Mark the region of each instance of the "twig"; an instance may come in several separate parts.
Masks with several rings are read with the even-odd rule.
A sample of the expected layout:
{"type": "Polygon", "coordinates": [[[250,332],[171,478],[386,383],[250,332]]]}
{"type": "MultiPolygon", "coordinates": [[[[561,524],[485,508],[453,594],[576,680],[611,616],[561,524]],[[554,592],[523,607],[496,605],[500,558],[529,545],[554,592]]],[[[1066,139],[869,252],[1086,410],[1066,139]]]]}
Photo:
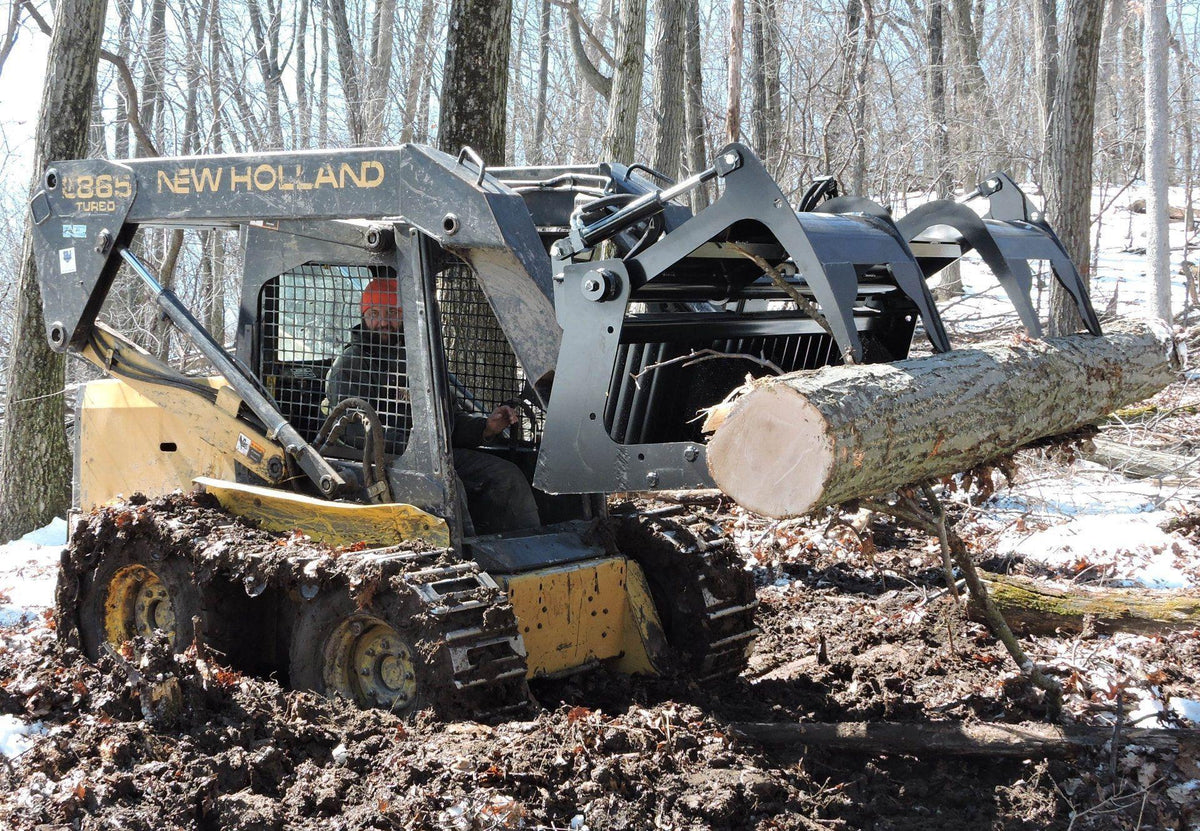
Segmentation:
{"type": "Polygon", "coordinates": [[[940,544],[947,550],[965,578],[970,597],[983,612],[989,629],[1001,642],[1023,673],[1027,674],[1032,682],[1047,693],[1047,707],[1052,717],[1057,718],[1062,708],[1062,688],[1056,681],[1043,673],[1026,654],[1002,614],[993,602],[961,538],[945,521],[945,510],[929,485],[925,483],[920,486],[931,509],[923,510],[912,492],[902,493],[895,503],[870,502],[872,509],[886,513],[938,537],[940,544]]]}
{"type": "MultiPolygon", "coordinates": [[[[799,308],[819,325],[836,344],[836,338],[828,321],[817,306],[786,280],[776,267],[760,256],[734,243],[725,243],[725,246],[752,261],[770,278],[774,285],[786,293],[796,304],[799,308]]],[[[854,364],[855,360],[850,350],[846,349],[842,355],[844,362],[849,365],[854,364]]]]}
{"type": "Polygon", "coordinates": [[[707,348],[690,352],[689,354],[651,364],[631,376],[637,387],[641,389],[640,380],[645,374],[671,364],[682,363],[685,367],[708,360],[721,359],[744,359],[760,365],[778,375],[784,374],[784,370],[769,360],[744,353],[725,353],[707,348]]]}

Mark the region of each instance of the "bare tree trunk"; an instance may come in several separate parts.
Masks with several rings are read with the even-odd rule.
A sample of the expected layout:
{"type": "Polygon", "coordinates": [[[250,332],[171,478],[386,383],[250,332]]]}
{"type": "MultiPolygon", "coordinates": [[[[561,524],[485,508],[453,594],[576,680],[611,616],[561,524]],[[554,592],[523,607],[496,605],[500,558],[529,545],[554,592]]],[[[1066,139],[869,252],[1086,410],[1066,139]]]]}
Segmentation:
{"type": "MultiPolygon", "coordinates": [[[[166,5],[165,0],[154,0],[151,9],[151,20],[147,48],[147,55],[140,96],[140,110],[138,114],[139,121],[146,132],[154,137],[156,145],[161,146],[161,138],[158,134],[158,125],[160,121],[166,46],[165,17],[166,5]]],[[[144,157],[154,152],[140,143],[135,156],[144,157]]]]}
{"type": "Polygon", "coordinates": [[[741,140],[741,109],[743,49],[744,35],[744,0],[731,0],[730,5],[727,82],[726,137],[727,142],[736,142],[741,140]]]}
{"type": "Polygon", "coordinates": [[[952,0],[950,7],[953,11],[955,36],[962,61],[962,82],[966,107],[970,118],[985,128],[967,137],[974,147],[985,146],[989,151],[977,156],[974,165],[968,162],[962,178],[976,182],[998,168],[1007,168],[1009,153],[1003,127],[1000,123],[982,66],[980,52],[980,29],[982,15],[973,13],[971,0],[952,0]]]}
{"type": "Polygon", "coordinates": [[[220,70],[221,38],[219,11],[219,0],[211,0],[210,17],[211,34],[210,41],[208,75],[212,122],[210,130],[210,148],[213,153],[223,153],[222,133],[224,128],[223,107],[224,102],[220,82],[221,74],[220,70]]]}
{"type": "Polygon", "coordinates": [[[503,164],[505,160],[508,69],[511,38],[511,0],[452,0],[441,96],[441,108],[438,132],[438,145],[446,152],[457,153],[462,146],[471,146],[491,165],[503,164]]]}
{"type": "MultiPolygon", "coordinates": [[[[703,102],[703,80],[701,68],[700,43],[699,0],[685,0],[684,36],[685,80],[685,107],[687,174],[693,174],[706,168],[707,159],[703,102]]],[[[699,186],[692,193],[692,207],[697,213],[709,204],[709,195],[706,186],[699,186]]]]}
{"type": "Polygon", "coordinates": [[[257,0],[248,0],[248,8],[251,20],[251,32],[255,40],[256,55],[266,94],[266,124],[270,139],[271,149],[279,149],[283,147],[283,140],[279,106],[280,102],[282,68],[279,64],[279,10],[273,7],[269,8],[270,18],[264,22],[259,5],[257,0]]]}
{"type": "Polygon", "coordinates": [[[780,62],[776,13],[776,0],[751,0],[751,85],[752,89],[751,142],[771,172],[777,171],[781,161],[779,157],[781,125],[781,114],[779,108],[780,80],[780,62]]]}
{"type": "Polygon", "coordinates": [[[857,62],[853,116],[851,120],[854,138],[849,189],[850,194],[866,195],[866,117],[868,100],[867,87],[871,62],[877,35],[873,8],[870,0],[862,0],[862,39],[857,62]]]}
{"type": "MultiPolygon", "coordinates": [[[[583,79],[589,85],[607,102],[611,97],[613,80],[611,76],[605,76],[591,59],[586,50],[581,32],[586,26],[577,0],[568,8],[568,31],[573,54],[583,79]]],[[[587,29],[589,42],[599,54],[600,58],[611,64],[613,60],[612,56],[605,51],[602,45],[589,28],[587,29]]]]}
{"type": "MultiPolygon", "coordinates": [[[[29,223],[27,218],[22,250],[10,364],[8,368],[0,472],[0,539],[9,540],[42,526],[56,516],[65,516],[70,503],[71,458],[65,435],[64,357],[51,351],[47,343],[29,223]]],[[[106,0],[59,0],[48,55],[33,157],[35,182],[52,160],[79,158],[86,152],[90,109],[96,90],[97,67],[106,8],[106,0]]]]}
{"type": "MultiPolygon", "coordinates": [[[[487,164],[500,165],[505,163],[508,69],[511,38],[511,0],[452,0],[441,92],[438,143],[443,151],[454,154],[467,145],[475,149],[487,164]]],[[[516,357],[510,352],[480,347],[507,343],[506,336],[493,315],[489,314],[490,306],[468,266],[449,266],[439,285],[440,308],[446,342],[447,359],[452,372],[469,383],[474,383],[479,391],[518,390],[516,357]]]]}
{"type": "Polygon", "coordinates": [[[368,144],[381,144],[383,135],[390,96],[389,91],[393,46],[394,21],[396,8],[394,0],[377,0],[374,12],[372,30],[372,45],[368,72],[365,121],[368,144]]]}
{"type": "MultiPolygon", "coordinates": [[[[1051,119],[1051,170],[1047,206],[1053,225],[1086,284],[1090,284],[1090,230],[1095,101],[1099,46],[1105,0],[1068,0],[1064,24],[1060,30],[1065,34],[1055,103],[1051,119]]],[[[1051,303],[1048,331],[1052,336],[1076,331],[1080,323],[1074,300],[1056,280],[1051,282],[1051,303]]]]}
{"type": "MultiPolygon", "coordinates": [[[[928,41],[929,91],[933,125],[933,134],[931,138],[932,157],[934,172],[933,191],[936,198],[950,198],[954,193],[954,184],[950,169],[950,140],[946,93],[945,32],[945,0],[930,0],[928,11],[928,41]]],[[[963,295],[963,287],[959,262],[954,262],[941,271],[941,282],[937,290],[938,299],[949,299],[963,295]]]]}
{"type": "Polygon", "coordinates": [[[1144,48],[1146,145],[1145,150],[1145,167],[1147,184],[1146,207],[1147,221],[1147,264],[1153,287],[1156,315],[1168,323],[1172,321],[1171,304],[1170,248],[1168,215],[1168,82],[1167,19],[1165,0],[1145,0],[1144,48]]]}
{"type": "Polygon", "coordinates": [[[859,130],[851,114],[851,102],[855,95],[856,68],[860,48],[863,19],[861,0],[848,0],[845,12],[845,39],[839,51],[837,59],[840,63],[837,91],[828,115],[828,124],[822,135],[823,168],[839,178],[853,156],[859,130]]]}
{"type": "Polygon", "coordinates": [[[431,53],[430,42],[435,11],[434,0],[423,0],[419,17],[414,47],[414,57],[405,88],[404,109],[404,127],[400,138],[403,143],[411,142],[423,135],[423,127],[419,130],[418,125],[422,123],[421,113],[424,109],[425,101],[421,96],[431,70],[429,57],[431,53]]]}
{"type": "MultiPolygon", "coordinates": [[[[1059,48],[1058,39],[1057,10],[1055,0],[1033,0],[1038,46],[1036,54],[1042,101],[1043,135],[1047,134],[1046,128],[1048,124],[1055,98],[1058,76],[1058,56],[1059,48]]],[[[1045,137],[1043,137],[1043,154],[1045,151],[1045,137]]]]}
{"type": "Polygon", "coordinates": [[[622,0],[614,51],[614,71],[605,132],[602,144],[602,154],[605,160],[629,164],[633,162],[636,150],[637,119],[641,96],[644,69],[646,0],[622,0]]]}
{"type": "Polygon", "coordinates": [[[536,107],[532,160],[534,164],[545,164],[545,137],[547,114],[547,94],[549,67],[551,4],[550,0],[542,0],[539,15],[539,64],[537,80],[536,107]]]}
{"type": "MultiPolygon", "coordinates": [[[[124,96],[117,96],[116,107],[114,157],[118,159],[130,158],[130,147],[127,102],[124,96]]],[[[118,37],[117,54],[124,62],[129,61],[132,21],[132,0],[117,0],[118,18],[118,37]]]]}
{"type": "Polygon", "coordinates": [[[325,2],[323,7],[319,61],[318,104],[319,109],[318,124],[318,145],[323,147],[328,145],[328,122],[329,108],[328,104],[329,54],[330,2],[325,2]]]}
{"type": "Polygon", "coordinates": [[[296,149],[305,149],[309,147],[311,132],[311,103],[308,85],[307,43],[310,0],[299,0],[299,7],[295,38],[296,70],[296,98],[298,117],[295,123],[293,135],[293,144],[296,149]]]}
{"type": "Polygon", "coordinates": [[[364,118],[364,110],[359,76],[347,18],[345,0],[328,0],[327,6],[333,27],[335,44],[345,100],[348,127],[352,144],[359,146],[364,143],[367,129],[364,118]]]}
{"type": "Polygon", "coordinates": [[[205,324],[210,333],[221,343],[225,344],[225,269],[223,239],[220,231],[207,231],[202,234],[204,253],[202,260],[202,275],[205,287],[206,305],[205,324]]]}
{"type": "Polygon", "coordinates": [[[653,167],[671,177],[678,178],[683,168],[683,138],[685,117],[683,63],[679,60],[683,47],[684,13],[684,0],[658,0],[653,47],[653,64],[655,71],[653,86],[653,167]]]}

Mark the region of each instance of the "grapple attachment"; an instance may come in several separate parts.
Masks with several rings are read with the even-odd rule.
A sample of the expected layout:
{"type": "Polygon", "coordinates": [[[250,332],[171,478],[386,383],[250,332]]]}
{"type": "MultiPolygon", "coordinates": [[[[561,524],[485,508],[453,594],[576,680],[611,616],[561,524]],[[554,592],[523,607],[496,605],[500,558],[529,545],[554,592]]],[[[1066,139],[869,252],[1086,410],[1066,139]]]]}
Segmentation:
{"type": "Polygon", "coordinates": [[[1000,173],[988,178],[969,198],[987,198],[989,210],[982,218],[967,205],[945,200],[930,203],[897,221],[880,205],[860,197],[834,197],[798,213],[750,149],[735,143],[722,150],[714,167],[661,191],[623,165],[602,166],[603,192],[577,193],[567,235],[552,247],[556,315],[564,335],[534,484],[551,493],[712,487],[696,412],[718,403],[750,375],[789,372],[845,362],[885,362],[906,358],[918,318],[934,350],[947,352],[952,346],[926,280],[970,250],[977,250],[1001,283],[1031,336],[1042,332],[1031,297],[1030,260],[1049,260],[1057,278],[1075,299],[1088,332],[1101,332],[1084,284],[1054,233],[1012,180],[1000,173]],[[722,182],[720,197],[694,215],[670,201],[713,178],[722,182]]]}

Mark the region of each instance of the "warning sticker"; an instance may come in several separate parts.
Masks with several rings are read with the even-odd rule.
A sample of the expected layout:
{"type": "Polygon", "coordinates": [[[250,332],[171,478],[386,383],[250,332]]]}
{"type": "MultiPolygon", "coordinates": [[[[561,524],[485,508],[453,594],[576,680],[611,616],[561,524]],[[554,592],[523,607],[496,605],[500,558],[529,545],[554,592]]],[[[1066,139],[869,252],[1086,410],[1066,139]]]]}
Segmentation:
{"type": "Polygon", "coordinates": [[[252,463],[257,464],[261,463],[264,456],[264,448],[252,441],[249,437],[244,434],[239,434],[235,449],[237,453],[244,456],[252,463]]]}
{"type": "Polygon", "coordinates": [[[68,248],[60,249],[59,253],[60,267],[60,274],[65,275],[75,273],[77,269],[74,246],[68,248]]]}
{"type": "Polygon", "coordinates": [[[62,226],[62,234],[63,238],[72,239],[86,239],[87,233],[87,226],[82,224],[74,224],[64,223],[62,226]]]}

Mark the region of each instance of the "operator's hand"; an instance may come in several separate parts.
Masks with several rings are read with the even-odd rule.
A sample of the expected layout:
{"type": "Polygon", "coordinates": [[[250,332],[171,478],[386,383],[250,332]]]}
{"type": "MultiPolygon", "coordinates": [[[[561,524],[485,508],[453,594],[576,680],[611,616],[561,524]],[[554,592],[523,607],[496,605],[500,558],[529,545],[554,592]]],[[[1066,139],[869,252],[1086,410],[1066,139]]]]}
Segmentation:
{"type": "Polygon", "coordinates": [[[512,425],[517,423],[519,417],[517,412],[513,407],[506,405],[500,405],[489,416],[482,434],[484,441],[489,441],[498,435],[505,429],[512,425]]]}

